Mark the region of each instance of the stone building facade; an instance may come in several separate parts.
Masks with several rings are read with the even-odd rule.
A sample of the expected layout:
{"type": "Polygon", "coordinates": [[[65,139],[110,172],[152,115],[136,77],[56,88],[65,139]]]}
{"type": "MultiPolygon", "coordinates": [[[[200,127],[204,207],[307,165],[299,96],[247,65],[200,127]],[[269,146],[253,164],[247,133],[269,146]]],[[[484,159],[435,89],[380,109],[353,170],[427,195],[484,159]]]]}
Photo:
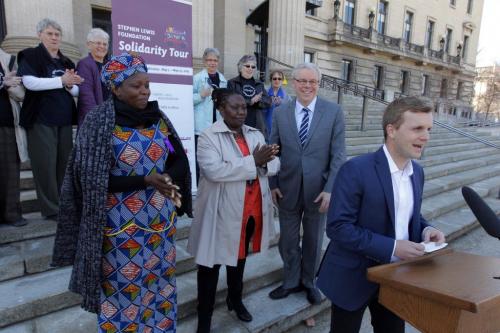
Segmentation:
{"type": "MultiPolygon", "coordinates": [[[[195,71],[202,66],[201,57],[204,48],[215,46],[222,52],[221,67],[227,78],[237,74],[236,63],[243,54],[256,53],[259,58],[259,68],[263,72],[275,67],[292,66],[305,60],[317,63],[325,74],[381,90],[386,101],[403,94],[426,96],[434,101],[441,117],[471,117],[476,55],[484,0],[249,0],[193,0],[193,50],[195,71]]],[[[0,40],[4,49],[12,53],[36,43],[35,25],[42,17],[52,17],[63,26],[63,51],[75,60],[86,53],[85,42],[86,33],[93,25],[110,29],[111,0],[0,0],[0,40]]]]}

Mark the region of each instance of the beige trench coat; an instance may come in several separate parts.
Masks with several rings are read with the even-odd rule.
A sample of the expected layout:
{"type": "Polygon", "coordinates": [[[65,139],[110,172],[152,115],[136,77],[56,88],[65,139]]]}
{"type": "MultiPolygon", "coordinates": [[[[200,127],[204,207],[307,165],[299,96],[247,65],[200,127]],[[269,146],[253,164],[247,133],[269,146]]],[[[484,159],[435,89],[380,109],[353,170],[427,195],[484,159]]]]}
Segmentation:
{"type": "MultiPolygon", "coordinates": [[[[200,167],[200,180],[194,208],[194,218],[191,226],[188,247],[189,253],[195,257],[195,262],[200,265],[211,267],[216,264],[236,266],[237,262],[242,225],[246,181],[256,179],[258,174],[262,197],[263,229],[262,235],[261,250],[267,250],[270,241],[275,235],[271,194],[268,182],[268,177],[276,174],[279,169],[279,159],[276,158],[267,164],[267,168],[257,168],[252,155],[243,157],[235,140],[232,133],[221,119],[201,134],[198,139],[197,159],[200,167]]],[[[258,144],[265,144],[264,136],[257,129],[244,125],[243,133],[251,153],[258,144]]]]}
{"type": "MultiPolygon", "coordinates": [[[[9,88],[8,91],[10,102],[12,109],[14,120],[14,125],[16,140],[18,151],[19,157],[21,162],[25,162],[29,160],[28,152],[27,147],[27,138],[25,130],[19,125],[19,121],[21,105],[20,104],[24,98],[25,91],[23,86],[21,85],[14,88],[9,88]]],[[[11,56],[2,50],[0,48],[0,65],[2,66],[4,73],[9,73],[8,65],[10,61],[11,56]]],[[[13,71],[17,69],[17,65],[14,65],[13,71]]]]}

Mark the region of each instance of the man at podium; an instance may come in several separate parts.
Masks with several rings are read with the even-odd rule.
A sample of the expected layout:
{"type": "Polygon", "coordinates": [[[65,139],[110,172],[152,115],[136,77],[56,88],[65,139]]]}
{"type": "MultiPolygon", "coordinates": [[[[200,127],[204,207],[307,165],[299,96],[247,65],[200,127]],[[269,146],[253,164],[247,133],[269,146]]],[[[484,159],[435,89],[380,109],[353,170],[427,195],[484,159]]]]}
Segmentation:
{"type": "Polygon", "coordinates": [[[377,265],[422,256],[424,252],[424,246],[419,242],[426,241],[444,242],[445,238],[442,232],[428,225],[420,213],[424,181],[423,168],[413,160],[421,157],[422,152],[430,137],[429,133],[433,123],[432,107],[423,100],[415,97],[407,97],[393,101],[386,109],[383,116],[384,144],[378,151],[353,158],[344,164],[338,172],[333,188],[326,229],[330,242],[318,274],[317,286],[332,302],[331,332],[338,333],[359,332],[364,310],[369,308],[375,333],[404,332],[404,321],[378,302],[378,285],[367,280],[367,268],[377,265]]]}

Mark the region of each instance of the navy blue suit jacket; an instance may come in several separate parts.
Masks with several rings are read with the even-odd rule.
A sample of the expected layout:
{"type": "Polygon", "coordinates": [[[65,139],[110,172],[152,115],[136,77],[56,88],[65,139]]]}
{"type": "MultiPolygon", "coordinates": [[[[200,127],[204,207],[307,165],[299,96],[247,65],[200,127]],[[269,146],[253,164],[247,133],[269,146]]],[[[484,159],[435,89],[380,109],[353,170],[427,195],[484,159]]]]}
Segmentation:
{"type": "MultiPolygon", "coordinates": [[[[333,188],[326,229],[328,236],[331,240],[318,273],[317,286],[334,304],[346,310],[353,311],[362,307],[378,290],[378,285],[368,281],[366,275],[369,267],[390,262],[395,240],[395,212],[392,182],[388,161],[382,148],[375,152],[356,157],[346,162],[339,170],[333,188]]],[[[420,213],[424,181],[424,175],[422,167],[412,161],[414,173],[411,177],[414,197],[414,206],[413,215],[409,225],[409,236],[411,241],[420,242],[423,229],[428,225],[420,213]]]]}

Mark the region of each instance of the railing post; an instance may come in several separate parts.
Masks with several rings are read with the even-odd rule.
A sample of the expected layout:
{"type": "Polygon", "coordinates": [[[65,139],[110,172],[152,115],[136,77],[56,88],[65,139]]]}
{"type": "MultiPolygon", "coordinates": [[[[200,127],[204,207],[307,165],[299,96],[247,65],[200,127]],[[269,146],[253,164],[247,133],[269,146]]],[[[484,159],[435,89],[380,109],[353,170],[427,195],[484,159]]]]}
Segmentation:
{"type": "Polygon", "coordinates": [[[368,103],[367,98],[364,94],[363,97],[362,111],[361,126],[361,130],[364,131],[365,129],[367,118],[367,109],[368,103]]]}
{"type": "Polygon", "coordinates": [[[338,92],[337,101],[338,105],[342,105],[343,101],[343,96],[342,87],[340,86],[338,86],[338,92]]]}

